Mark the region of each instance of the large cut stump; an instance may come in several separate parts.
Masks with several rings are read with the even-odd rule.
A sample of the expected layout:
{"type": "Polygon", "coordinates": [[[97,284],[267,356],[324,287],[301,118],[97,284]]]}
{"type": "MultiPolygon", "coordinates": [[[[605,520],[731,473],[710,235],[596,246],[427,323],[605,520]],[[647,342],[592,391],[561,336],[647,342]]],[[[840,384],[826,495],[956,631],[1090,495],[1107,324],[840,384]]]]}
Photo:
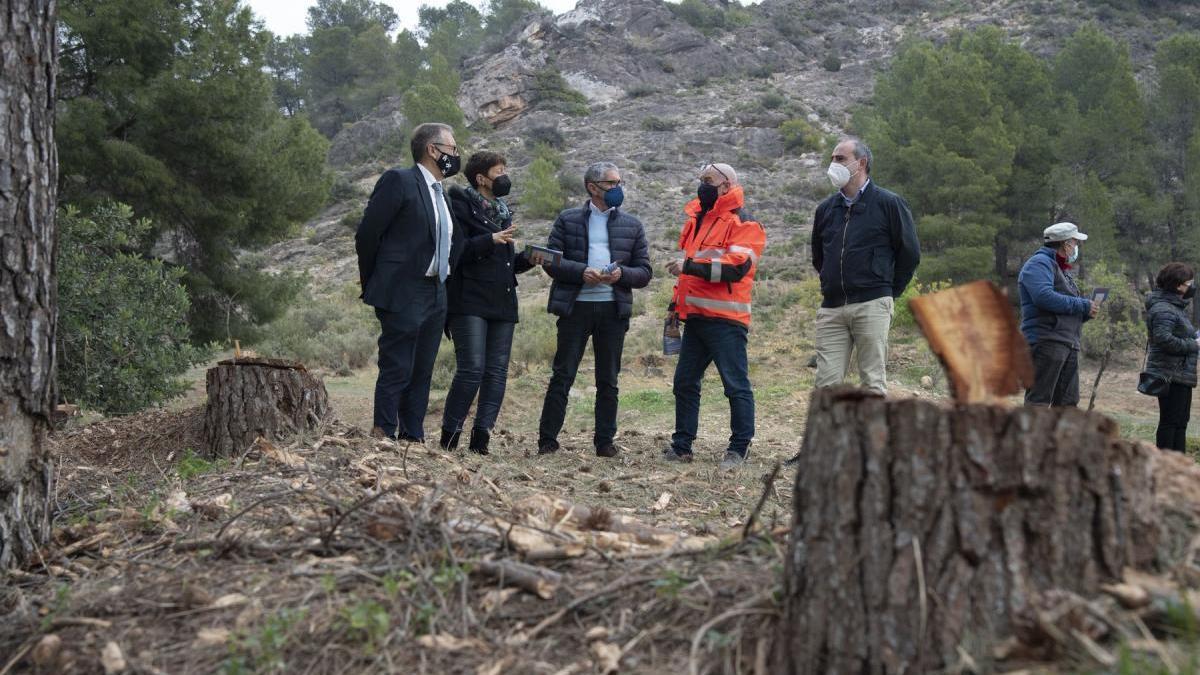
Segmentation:
{"type": "Polygon", "coordinates": [[[222,360],[217,367],[207,370],[206,385],[208,398],[205,421],[205,434],[210,452],[219,456],[241,455],[259,436],[271,440],[281,440],[321,426],[330,415],[328,396],[323,382],[308,372],[301,364],[279,360],[256,358],[222,360]]]}
{"type": "Polygon", "coordinates": [[[1153,561],[1159,529],[1153,500],[1152,447],[1120,440],[1114,421],[1074,409],[1014,408],[986,405],[952,407],[923,400],[888,400],[849,388],[818,390],[813,394],[795,488],[795,515],[785,576],[785,610],[773,673],[919,673],[939,670],[958,661],[956,648],[993,644],[1028,627],[1022,613],[1039,590],[1064,589],[1087,595],[1095,592],[1101,582],[1120,578],[1124,566],[1147,567],[1153,561]]]}

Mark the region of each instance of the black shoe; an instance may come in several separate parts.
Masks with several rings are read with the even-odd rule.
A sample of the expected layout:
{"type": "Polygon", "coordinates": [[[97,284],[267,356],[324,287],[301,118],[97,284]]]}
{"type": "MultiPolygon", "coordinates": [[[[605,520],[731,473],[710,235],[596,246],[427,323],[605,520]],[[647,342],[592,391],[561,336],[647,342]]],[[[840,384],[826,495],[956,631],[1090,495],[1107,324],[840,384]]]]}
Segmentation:
{"type": "Polygon", "coordinates": [[[490,439],[490,433],[487,429],[473,428],[470,437],[468,450],[481,455],[488,455],[489,451],[488,447],[490,439]]]}
{"type": "Polygon", "coordinates": [[[596,447],[595,452],[597,456],[608,458],[616,457],[619,453],[618,449],[612,442],[596,447]]]}
{"type": "Polygon", "coordinates": [[[538,441],[538,448],[537,455],[545,455],[552,454],[558,451],[560,446],[556,440],[548,439],[543,439],[538,441]]]}
{"type": "Polygon", "coordinates": [[[691,452],[681,454],[676,452],[673,448],[667,447],[662,454],[664,460],[669,462],[690,463],[692,462],[694,458],[691,452]]]}
{"type": "Polygon", "coordinates": [[[417,438],[406,433],[401,432],[397,434],[397,440],[402,443],[408,443],[423,444],[424,440],[420,438],[417,438]]]}
{"type": "Polygon", "coordinates": [[[459,442],[461,431],[453,431],[453,432],[443,429],[441,432],[441,438],[439,444],[442,449],[450,451],[456,450],[459,442]]]}

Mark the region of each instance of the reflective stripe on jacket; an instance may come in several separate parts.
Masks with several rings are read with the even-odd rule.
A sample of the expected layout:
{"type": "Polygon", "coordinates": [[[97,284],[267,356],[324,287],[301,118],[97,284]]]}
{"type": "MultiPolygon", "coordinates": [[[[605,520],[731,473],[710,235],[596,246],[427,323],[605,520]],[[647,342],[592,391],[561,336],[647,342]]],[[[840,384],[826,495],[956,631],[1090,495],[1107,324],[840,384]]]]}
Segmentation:
{"type": "Polygon", "coordinates": [[[731,191],[719,197],[712,209],[702,214],[699,201],[695,198],[685,208],[688,219],[681,231],[679,246],[686,256],[683,270],[676,284],[673,301],[675,311],[681,320],[692,318],[708,318],[731,322],[749,327],[752,313],[752,292],[755,273],[766,242],[765,228],[743,210],[744,194],[741,186],[735,186],[731,191]]]}

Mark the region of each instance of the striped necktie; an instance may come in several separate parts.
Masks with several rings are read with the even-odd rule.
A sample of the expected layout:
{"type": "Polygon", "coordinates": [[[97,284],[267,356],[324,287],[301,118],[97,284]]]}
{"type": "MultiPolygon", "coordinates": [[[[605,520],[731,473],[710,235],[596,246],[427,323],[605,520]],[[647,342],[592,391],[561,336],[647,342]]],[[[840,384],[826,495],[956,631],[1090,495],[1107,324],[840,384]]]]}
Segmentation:
{"type": "Polygon", "coordinates": [[[436,195],[437,225],[437,274],[439,281],[444,282],[449,275],[449,263],[450,233],[449,228],[450,216],[447,209],[442,186],[440,182],[433,182],[433,188],[436,195]]]}

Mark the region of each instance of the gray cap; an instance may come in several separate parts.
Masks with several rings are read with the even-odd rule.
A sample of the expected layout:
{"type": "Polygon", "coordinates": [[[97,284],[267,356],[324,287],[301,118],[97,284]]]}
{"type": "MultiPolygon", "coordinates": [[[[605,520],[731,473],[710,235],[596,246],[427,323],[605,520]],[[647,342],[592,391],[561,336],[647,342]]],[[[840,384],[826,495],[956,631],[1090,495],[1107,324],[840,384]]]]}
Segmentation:
{"type": "Polygon", "coordinates": [[[1068,222],[1060,222],[1046,228],[1043,233],[1045,242],[1059,242],[1071,239],[1084,240],[1089,239],[1086,234],[1079,232],[1078,228],[1075,224],[1068,222]]]}

